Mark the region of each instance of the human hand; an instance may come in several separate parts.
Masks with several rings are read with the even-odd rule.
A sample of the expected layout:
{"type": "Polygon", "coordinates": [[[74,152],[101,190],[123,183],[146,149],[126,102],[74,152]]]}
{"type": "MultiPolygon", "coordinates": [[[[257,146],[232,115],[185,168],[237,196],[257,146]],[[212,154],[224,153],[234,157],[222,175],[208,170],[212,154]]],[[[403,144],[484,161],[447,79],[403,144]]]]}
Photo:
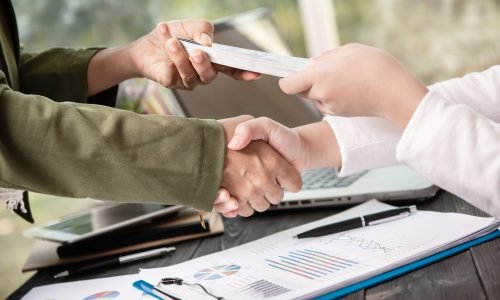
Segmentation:
{"type": "Polygon", "coordinates": [[[212,45],[214,27],[210,22],[203,20],[186,20],[182,21],[160,22],[152,32],[134,42],[130,46],[130,57],[132,65],[137,77],[146,77],[156,81],[167,87],[172,88],[192,90],[197,84],[207,84],[214,80],[220,71],[238,80],[252,80],[260,78],[261,75],[253,72],[240,70],[218,65],[212,64],[205,53],[199,50],[194,53],[189,57],[187,53],[177,39],[179,37],[191,39],[201,44],[208,46],[212,45]]]}
{"type": "MultiPolygon", "coordinates": [[[[266,142],[282,155],[286,159],[300,172],[310,169],[324,167],[340,167],[341,163],[340,150],[334,133],[330,126],[327,122],[318,122],[291,129],[268,118],[262,117],[263,118],[250,119],[237,125],[233,137],[227,147],[232,150],[240,150],[244,148],[253,140],[261,140],[266,142]]],[[[238,201],[226,189],[221,188],[216,196],[215,209],[227,217],[233,217],[237,215],[238,207],[238,201]]]]}
{"type": "Polygon", "coordinates": [[[406,70],[398,61],[384,51],[374,48],[359,44],[349,44],[344,46],[328,51],[318,57],[311,59],[310,65],[304,70],[280,80],[280,87],[287,94],[298,94],[315,101],[318,108],[324,113],[332,115],[353,116],[376,116],[385,118],[401,126],[405,127],[421,100],[427,92],[426,87],[406,70]]]}
{"type": "MultiPolygon", "coordinates": [[[[233,217],[237,214],[247,217],[253,214],[255,210],[260,212],[268,209],[271,204],[279,203],[283,197],[283,192],[282,187],[290,191],[298,191],[301,187],[301,177],[297,170],[286,160],[270,146],[264,142],[259,141],[249,143],[247,147],[239,151],[227,149],[221,186],[224,190],[219,191],[217,198],[219,199],[214,204],[216,209],[228,217],[233,217]]],[[[233,119],[220,120],[225,130],[227,141],[231,138],[237,125],[242,122],[253,119],[248,116],[241,116],[233,119]]]]}

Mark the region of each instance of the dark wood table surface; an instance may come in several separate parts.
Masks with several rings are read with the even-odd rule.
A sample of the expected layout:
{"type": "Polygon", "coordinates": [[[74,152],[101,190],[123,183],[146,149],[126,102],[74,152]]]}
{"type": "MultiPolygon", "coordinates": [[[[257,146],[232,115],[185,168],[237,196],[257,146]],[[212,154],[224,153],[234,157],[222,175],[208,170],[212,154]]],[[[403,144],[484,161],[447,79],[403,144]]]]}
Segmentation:
{"type": "MultiPolygon", "coordinates": [[[[378,285],[349,295],[344,299],[500,299],[500,239],[496,239],[470,249],[431,265],[378,285]]],[[[176,244],[177,250],[174,255],[100,271],[66,279],[54,280],[52,276],[65,268],[57,268],[49,269],[38,272],[12,294],[8,299],[19,299],[32,288],[37,286],[68,281],[89,279],[137,273],[138,268],[162,267],[182,262],[197,257],[236,246],[282,230],[328,216],[342,210],[338,208],[334,209],[322,209],[312,210],[271,212],[255,215],[249,218],[224,219],[225,234],[176,244]]],[[[462,200],[444,191],[440,191],[433,199],[422,202],[416,202],[419,209],[446,212],[456,212],[481,216],[486,214],[462,200]]]]}

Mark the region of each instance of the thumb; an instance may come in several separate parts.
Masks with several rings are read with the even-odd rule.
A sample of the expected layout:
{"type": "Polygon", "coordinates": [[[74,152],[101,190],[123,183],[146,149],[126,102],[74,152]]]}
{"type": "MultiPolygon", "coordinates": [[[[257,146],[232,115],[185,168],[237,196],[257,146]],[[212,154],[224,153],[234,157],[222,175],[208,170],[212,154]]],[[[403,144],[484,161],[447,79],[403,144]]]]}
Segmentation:
{"type": "Polygon", "coordinates": [[[228,148],[232,150],[240,150],[246,147],[251,141],[256,140],[261,140],[268,141],[269,133],[271,130],[272,123],[269,119],[265,118],[257,118],[238,124],[235,130],[235,133],[228,145],[228,148]]]}
{"type": "Polygon", "coordinates": [[[313,74],[311,66],[308,66],[305,70],[298,72],[283,78],[279,80],[279,85],[282,91],[287,94],[297,94],[307,90],[311,88],[313,83],[314,74],[313,74]]]}

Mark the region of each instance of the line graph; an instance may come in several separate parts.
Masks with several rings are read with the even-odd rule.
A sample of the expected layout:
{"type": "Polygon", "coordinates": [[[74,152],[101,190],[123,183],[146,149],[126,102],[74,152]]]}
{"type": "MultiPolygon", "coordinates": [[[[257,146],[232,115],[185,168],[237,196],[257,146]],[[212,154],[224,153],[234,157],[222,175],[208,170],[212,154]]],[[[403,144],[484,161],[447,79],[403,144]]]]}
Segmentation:
{"type": "Polygon", "coordinates": [[[339,243],[347,247],[360,248],[358,249],[373,251],[373,252],[390,253],[394,251],[399,249],[401,247],[397,247],[384,245],[379,242],[375,240],[367,239],[349,234],[345,233],[341,233],[343,234],[336,235],[326,241],[325,244],[334,243],[339,243]]]}

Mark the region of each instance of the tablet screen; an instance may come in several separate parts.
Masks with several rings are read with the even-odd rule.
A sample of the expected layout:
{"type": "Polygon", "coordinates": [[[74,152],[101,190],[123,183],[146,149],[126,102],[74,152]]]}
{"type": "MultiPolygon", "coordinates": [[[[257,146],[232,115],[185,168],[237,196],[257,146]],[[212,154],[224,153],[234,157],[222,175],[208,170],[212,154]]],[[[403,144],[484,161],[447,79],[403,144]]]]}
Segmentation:
{"type": "Polygon", "coordinates": [[[95,208],[85,213],[71,216],[62,220],[39,227],[34,227],[24,231],[27,236],[61,242],[69,242],[84,239],[104,233],[134,225],[145,223],[161,216],[175,213],[181,209],[181,206],[175,206],[155,204],[114,204],[95,208]]]}
{"type": "Polygon", "coordinates": [[[80,235],[83,235],[98,230],[120,223],[127,221],[134,218],[156,212],[165,208],[165,205],[151,204],[123,204],[119,205],[95,209],[85,214],[62,220],[59,222],[51,225],[43,226],[47,229],[80,235]]]}

